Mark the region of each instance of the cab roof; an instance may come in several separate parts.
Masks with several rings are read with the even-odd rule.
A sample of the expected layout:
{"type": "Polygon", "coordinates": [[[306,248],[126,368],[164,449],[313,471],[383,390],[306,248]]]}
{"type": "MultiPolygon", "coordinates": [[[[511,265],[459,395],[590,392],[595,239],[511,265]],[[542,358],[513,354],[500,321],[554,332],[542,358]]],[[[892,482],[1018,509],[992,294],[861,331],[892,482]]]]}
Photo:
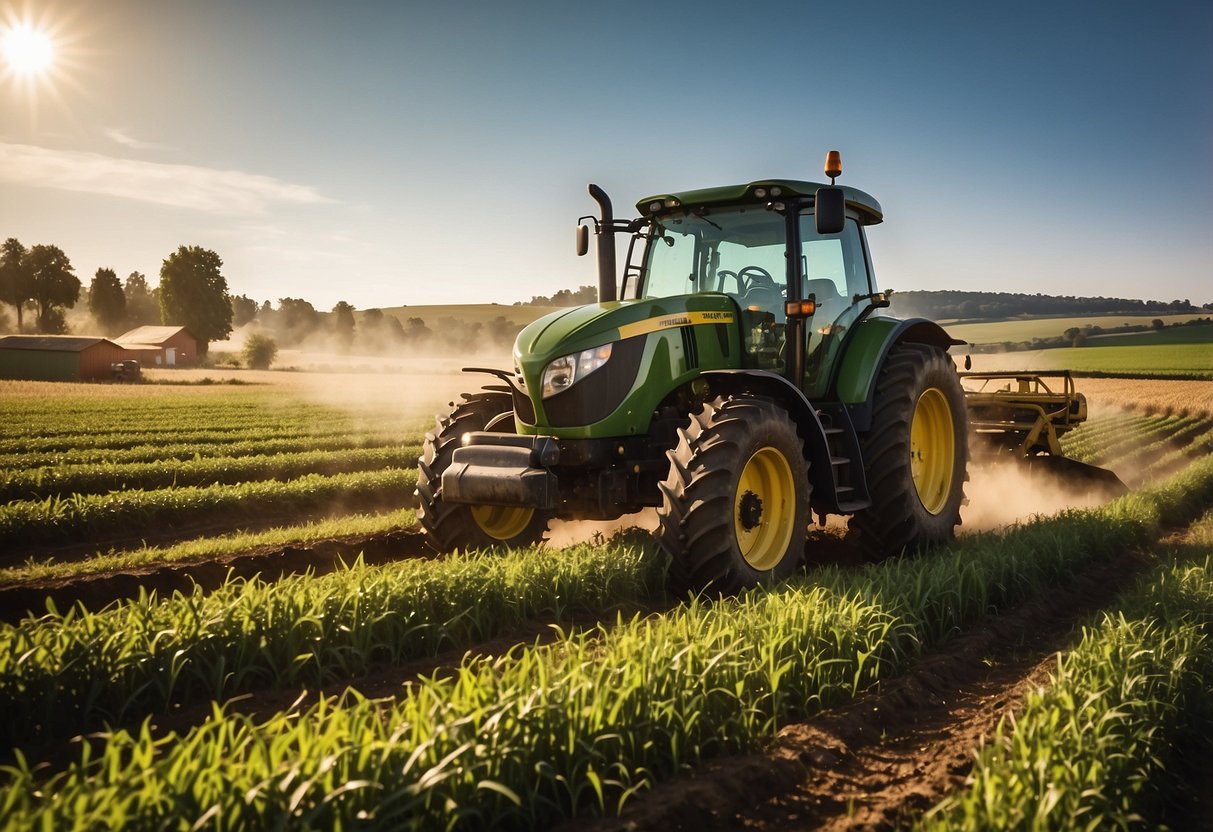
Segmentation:
{"type": "MultiPolygon", "coordinates": [[[[813,199],[819,187],[829,187],[824,183],[778,179],[766,179],[740,185],[724,186],[650,196],[637,202],[636,207],[641,216],[653,216],[675,208],[691,210],[700,206],[712,206],[753,202],[767,202],[784,198],[796,197],[813,199]]],[[[849,186],[840,185],[844,193],[846,204],[858,214],[862,225],[873,225],[883,221],[883,212],[877,200],[865,192],[849,186]]]]}

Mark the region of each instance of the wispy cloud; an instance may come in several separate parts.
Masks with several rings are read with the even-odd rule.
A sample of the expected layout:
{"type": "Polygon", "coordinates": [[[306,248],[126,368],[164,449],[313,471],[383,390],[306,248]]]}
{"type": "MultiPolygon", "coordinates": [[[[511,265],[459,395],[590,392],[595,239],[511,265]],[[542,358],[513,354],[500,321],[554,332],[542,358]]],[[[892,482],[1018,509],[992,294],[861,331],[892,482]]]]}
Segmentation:
{"type": "Polygon", "coordinates": [[[118,144],[138,150],[160,150],[166,147],[161,144],[141,140],[118,128],[109,128],[104,130],[104,134],[112,141],[118,144]]]}
{"type": "Polygon", "coordinates": [[[106,195],[221,214],[261,215],[274,203],[312,204],[330,202],[312,187],[288,183],[271,177],[232,170],[221,170],[190,165],[166,164],[118,158],[96,153],[48,149],[35,146],[0,142],[0,181],[24,185],[106,195]]]}

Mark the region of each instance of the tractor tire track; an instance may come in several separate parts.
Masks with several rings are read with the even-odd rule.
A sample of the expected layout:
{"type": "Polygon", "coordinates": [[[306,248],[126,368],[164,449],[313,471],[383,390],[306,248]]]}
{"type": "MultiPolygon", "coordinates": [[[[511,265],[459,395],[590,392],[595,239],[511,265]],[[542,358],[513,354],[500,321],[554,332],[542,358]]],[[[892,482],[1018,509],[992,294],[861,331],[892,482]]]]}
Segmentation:
{"type": "Polygon", "coordinates": [[[785,727],[764,752],[712,760],[675,779],[659,785],[615,817],[589,822],[581,818],[557,828],[653,830],[812,829],[888,829],[902,826],[963,784],[982,739],[992,735],[1000,720],[1019,709],[1028,690],[1046,683],[1059,651],[1068,647],[1075,626],[1112,602],[1151,561],[1144,555],[1128,552],[1045,597],[995,617],[922,657],[909,672],[883,683],[877,691],[807,721],[785,727]]]}

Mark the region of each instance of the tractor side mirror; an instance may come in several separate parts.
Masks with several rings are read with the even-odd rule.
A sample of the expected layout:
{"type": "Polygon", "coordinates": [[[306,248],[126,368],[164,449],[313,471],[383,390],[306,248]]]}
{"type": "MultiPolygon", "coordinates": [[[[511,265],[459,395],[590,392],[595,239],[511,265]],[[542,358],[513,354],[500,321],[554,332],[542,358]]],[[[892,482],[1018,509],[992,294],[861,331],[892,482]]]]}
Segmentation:
{"type": "Polygon", "coordinates": [[[814,209],[816,228],[817,233],[823,235],[837,234],[843,231],[845,224],[845,201],[843,189],[839,187],[829,186],[824,186],[817,189],[814,204],[814,209]]]}
{"type": "Polygon", "coordinates": [[[589,243],[589,230],[588,226],[579,224],[576,230],[576,250],[577,256],[583,256],[588,253],[589,243]]]}

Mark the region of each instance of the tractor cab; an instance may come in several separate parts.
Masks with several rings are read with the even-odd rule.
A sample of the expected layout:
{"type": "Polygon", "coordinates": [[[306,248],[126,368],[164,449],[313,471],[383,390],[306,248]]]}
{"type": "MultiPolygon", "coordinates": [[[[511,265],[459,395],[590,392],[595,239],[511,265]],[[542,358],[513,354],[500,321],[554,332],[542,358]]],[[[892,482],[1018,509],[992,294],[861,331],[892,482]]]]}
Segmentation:
{"type": "Polygon", "coordinates": [[[845,205],[841,230],[823,234],[814,218],[815,197],[822,184],[784,180],[766,180],[744,185],[660,195],[641,200],[624,279],[622,299],[645,299],[714,293],[728,295],[738,306],[743,367],[780,373],[811,397],[824,394],[843,335],[870,310],[877,289],[862,227],[882,220],[880,205],[870,196],[853,188],[842,188],[845,205]]]}

